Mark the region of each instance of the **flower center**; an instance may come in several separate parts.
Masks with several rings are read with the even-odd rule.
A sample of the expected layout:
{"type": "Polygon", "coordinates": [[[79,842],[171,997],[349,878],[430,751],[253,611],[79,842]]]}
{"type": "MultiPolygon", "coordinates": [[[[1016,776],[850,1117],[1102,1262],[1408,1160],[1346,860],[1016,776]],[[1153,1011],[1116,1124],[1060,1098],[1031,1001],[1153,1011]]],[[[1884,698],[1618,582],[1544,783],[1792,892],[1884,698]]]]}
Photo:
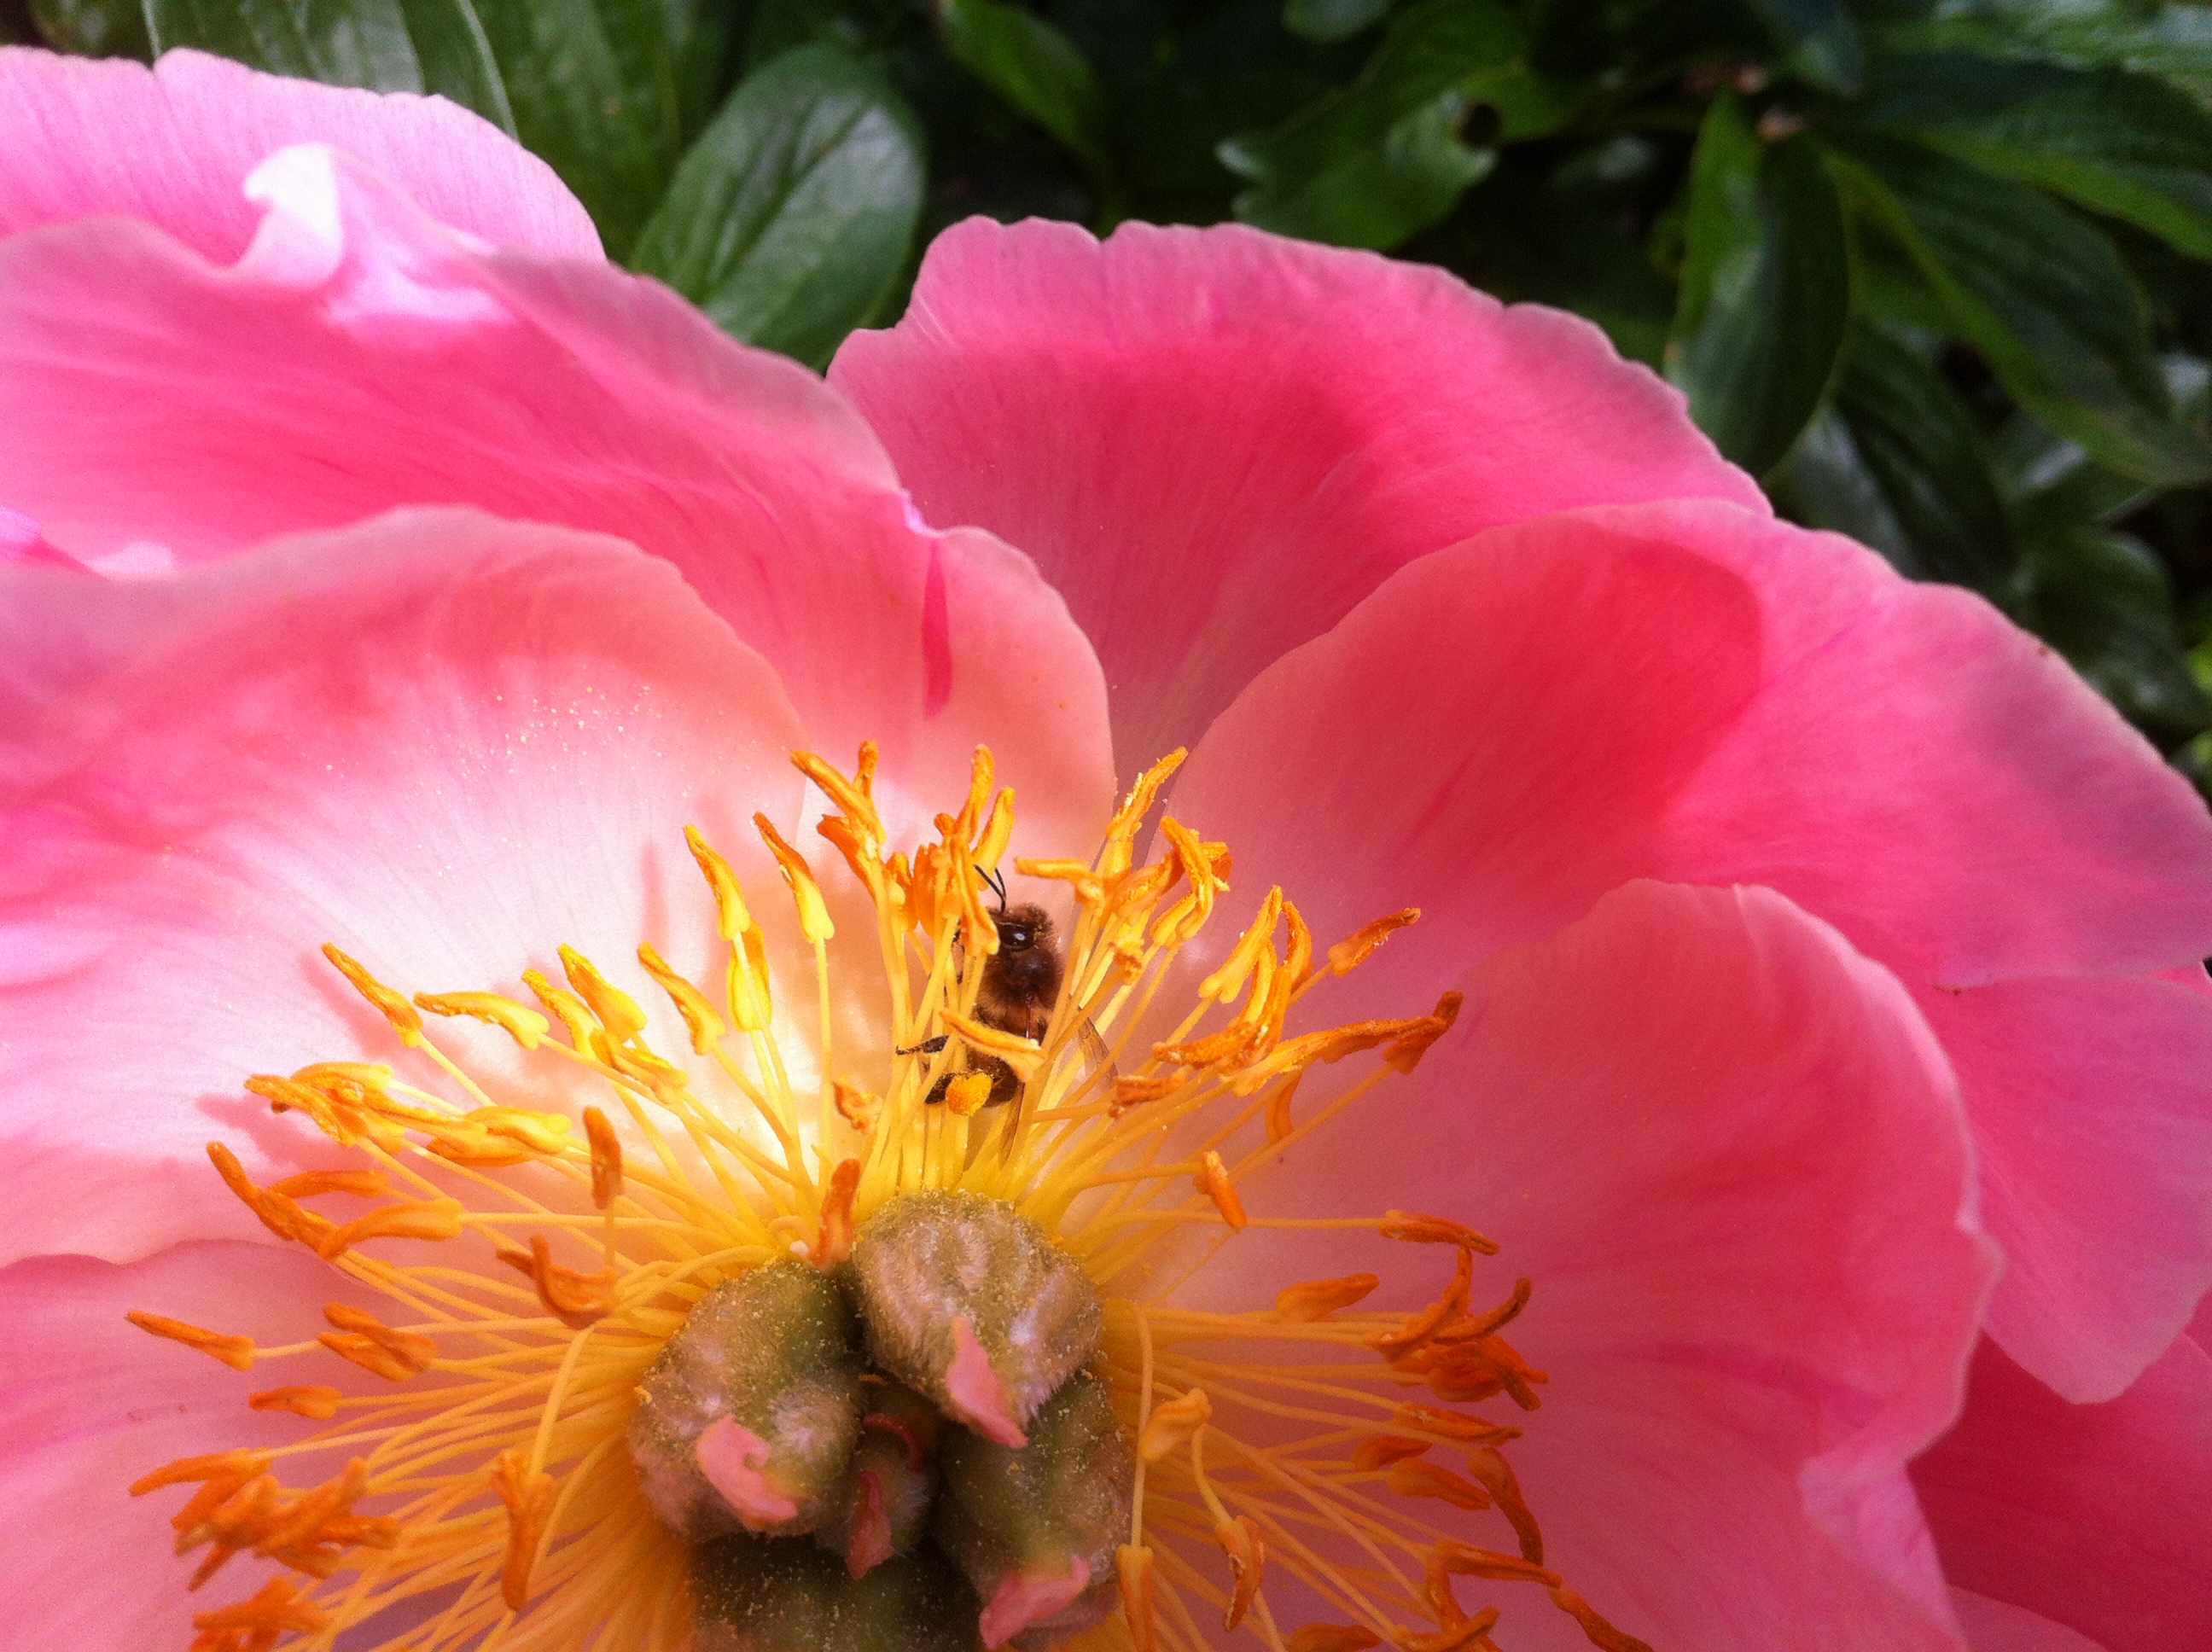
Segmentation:
{"type": "Polygon", "coordinates": [[[242,1553],[285,1569],[248,1598],[198,1615],[194,1652],[368,1647],[735,1651],[1092,1644],[1178,1652],[1212,1643],[1198,1613],[1289,1652],[1486,1649],[1501,1607],[1463,1608],[1454,1577],[1535,1586],[1604,1652],[1637,1649],[1543,1563],[1542,1536],[1501,1449],[1522,1431],[1455,1407],[1498,1396],[1534,1412],[1544,1382],[1502,1334],[1530,1299],[1528,1280],[1479,1308],[1475,1266],[1498,1248],[1458,1223],[1419,1214],[1248,1214],[1239,1181],[1425,1055],[1458,1010],[1288,1034],[1293,1008],[1419,914],[1384,917],[1324,951],[1278,889],[1164,1037],[1162,987],[1228,889],[1229,848],[1164,817],[1158,858],[1139,865],[1136,845],[1178,753],[1141,777],[1092,860],[1017,861],[1022,875],[1067,884],[1075,912],[1064,944],[1042,908],[1008,904],[997,873],[1012,835],[1013,803],[981,749],[969,797],[911,856],[886,844],[868,745],[850,776],[809,753],[793,758],[835,809],[818,823],[868,901],[890,1013],[880,1046],[838,1044],[830,964],[831,905],[806,858],[756,817],[791,896],[816,987],[805,1032],[777,1016],[769,942],[728,860],[690,831],[727,952],[716,982],[696,982],[642,944],[637,959],[684,1021],[689,1053],[653,1048],[639,1001],[567,947],[564,986],[526,971],[538,1007],[484,990],[401,994],[331,946],[330,960],[386,1018],[416,1070],[335,1061],[248,1082],[279,1113],[300,1113],[354,1160],[259,1187],[220,1143],[208,1150],[224,1181],[274,1234],[313,1249],[343,1283],[319,1335],[280,1348],[143,1312],[133,1321],[237,1367],[296,1357],[323,1367],[246,1401],[324,1424],[295,1442],[174,1461],[131,1488],[193,1487],[173,1521],[197,1589],[242,1553]],[[1360,1229],[1452,1258],[1450,1283],[1417,1313],[1358,1311],[1378,1275],[1304,1281],[1237,1315],[1161,1304],[1149,1283],[1176,1241],[1210,1230],[1216,1243],[1273,1229],[1360,1229]],[[423,1013],[489,1022],[524,1052],[521,1077],[473,1071],[441,1046],[423,1013]],[[1278,1627],[1267,1580],[1348,1622],[1278,1627]],[[1487,1512],[1516,1552],[1478,1546],[1443,1528],[1487,1512]],[[544,1096],[580,1082],[599,1091],[578,1130],[544,1096]],[[369,1201],[345,1220],[314,1207],[331,1199],[369,1201]]]}

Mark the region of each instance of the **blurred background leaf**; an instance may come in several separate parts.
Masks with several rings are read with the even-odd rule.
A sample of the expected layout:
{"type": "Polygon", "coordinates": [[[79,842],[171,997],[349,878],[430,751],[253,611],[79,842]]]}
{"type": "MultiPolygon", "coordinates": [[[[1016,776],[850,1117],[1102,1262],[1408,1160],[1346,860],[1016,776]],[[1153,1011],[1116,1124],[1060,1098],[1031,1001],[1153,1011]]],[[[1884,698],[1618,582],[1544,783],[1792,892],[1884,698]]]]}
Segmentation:
{"type": "Polygon", "coordinates": [[[1912,577],[1969,586],[2045,636],[2203,786],[2212,786],[2212,465],[2205,416],[2212,334],[2212,4],[2138,0],[0,0],[0,37],[91,55],[138,55],[182,44],[336,82],[440,94],[477,110],[547,158],[593,214],[611,255],[676,286],[733,335],[820,367],[848,330],[896,316],[927,238],[968,214],[1072,218],[1103,233],[1123,218],[1201,223],[1228,220],[1438,264],[1504,298],[1572,308],[1685,391],[1694,418],[1797,519],[1861,538],[1912,577]]]}

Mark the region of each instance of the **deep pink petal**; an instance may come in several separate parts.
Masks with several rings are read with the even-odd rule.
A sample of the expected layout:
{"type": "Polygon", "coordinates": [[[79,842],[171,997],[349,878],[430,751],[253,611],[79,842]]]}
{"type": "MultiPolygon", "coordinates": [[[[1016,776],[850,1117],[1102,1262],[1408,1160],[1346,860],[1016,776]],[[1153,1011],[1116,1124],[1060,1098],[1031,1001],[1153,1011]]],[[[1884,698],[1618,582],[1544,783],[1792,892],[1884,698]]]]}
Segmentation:
{"type": "Polygon", "coordinates": [[[1913,1476],[1948,1576],[1960,1586],[2074,1628],[2110,1652],[2167,1652],[2212,1644],[2212,1358],[2186,1338],[2176,1343],[2120,1397],[2100,1405],[2069,1405],[1986,1341],[1973,1360],[1966,1410],[1957,1426],[1913,1467],[1913,1476]]]}
{"type": "Polygon", "coordinates": [[[1061,602],[1024,559],[976,530],[939,535],[915,524],[880,447],[853,412],[794,362],[737,345],[664,288],[600,264],[476,252],[359,168],[313,148],[284,151],[256,176],[270,215],[237,269],[216,270],[143,227],[111,222],[33,232],[0,248],[0,498],[37,517],[55,544],[110,571],[144,566],[149,542],[188,564],[410,503],[454,503],[614,533],[675,564],[709,605],[776,668],[820,750],[848,765],[863,738],[883,743],[886,794],[902,828],[918,827],[963,789],[975,743],[990,741],[1033,829],[1066,825],[1048,853],[1094,841],[1111,788],[1099,667],[1061,602]]]}
{"type": "Polygon", "coordinates": [[[1398,566],[1487,527],[1567,507],[1680,496],[1716,497],[1766,510],[1751,479],[1723,463],[1686,417],[1680,397],[1644,368],[1622,363],[1591,324],[1540,306],[1504,307],[1438,270],[1226,227],[1201,230],[1125,224],[1103,246],[1073,225],[1035,221],[1006,228],[978,218],[951,228],[929,248],[908,315],[895,330],[849,338],[830,374],[878,431],[929,521],[985,526],[1036,557],[1097,646],[1113,687],[1116,752],[1124,774],[1198,736],[1258,669],[1327,629],[1398,566]]]}
{"type": "Polygon", "coordinates": [[[244,195],[246,179],[271,153],[295,143],[330,143],[389,177],[439,221],[494,243],[550,255],[599,258],[600,244],[589,216],[548,166],[484,119],[443,99],[337,88],[259,73],[232,61],[187,50],[167,52],[153,69],[120,58],[97,61],[10,46],[0,53],[0,234],[84,217],[116,215],[154,224],[209,258],[227,264],[245,250],[260,216],[244,195]]]}
{"type": "Polygon", "coordinates": [[[560,973],[556,946],[570,942],[651,1001],[635,951],[647,939],[688,970],[716,956],[711,910],[681,835],[693,821],[771,890],[749,821],[757,808],[793,829],[800,786],[787,755],[805,738],[771,671],[702,607],[667,565],[595,536],[442,512],[404,513],[165,580],[119,584],[40,569],[0,570],[0,1143],[12,1190],[0,1213],[0,1257],[73,1251],[128,1260],[179,1238],[262,1232],[219,1186],[202,1152],[210,1137],[229,1139],[252,1169],[328,1152],[312,1131],[242,1093],[245,1078],[329,1059],[396,1060],[404,1052],[317,954],[332,940],[403,990],[520,989],[525,966],[560,973]]]}
{"type": "Polygon", "coordinates": [[[1953,1604],[1972,1652],[2107,1652],[2105,1649],[2073,1631],[2025,1609],[1954,1587],[1950,1592],[1953,1604]]]}
{"type": "MultiPolygon", "coordinates": [[[[145,1309],[272,1345],[297,1342],[323,1328],[317,1310],[333,1298],[373,1308],[377,1302],[303,1250],[215,1242],[176,1248],[127,1267],[73,1256],[36,1258],[0,1271],[0,1317],[9,1328],[0,1357],[0,1497],[9,1511],[9,1541],[0,1547],[0,1582],[8,1590],[8,1644],[32,1648],[183,1648],[191,1638],[191,1617],[239,1597],[231,1576],[196,1596],[183,1586],[207,1551],[173,1559],[169,1518],[191,1493],[188,1485],[129,1497],[125,1489],[141,1476],[177,1458],[295,1440],[317,1426],[295,1416],[251,1412],[247,1395],[289,1382],[322,1383],[355,1393],[383,1384],[331,1356],[261,1364],[249,1374],[137,1329],[124,1318],[129,1309],[145,1309]]],[[[313,1485],[331,1469],[296,1462],[286,1466],[288,1485],[313,1485]]],[[[248,1559],[239,1574],[264,1569],[248,1559]]]]}
{"type": "Polygon", "coordinates": [[[2189,988],[2155,980],[2027,980],[1956,993],[1923,991],[1921,1006],[1958,1068],[1980,1157],[1984,1224],[2008,1257],[1986,1328],[2007,1351],[2069,1400],[2108,1400],[2125,1388],[2181,1332],[2212,1282],[2212,1004],[2189,988]]]}
{"type": "MultiPolygon", "coordinates": [[[[1431,1211],[1474,1224],[1504,1247],[1477,1275],[1481,1304],[1503,1298],[1516,1274],[1534,1279],[1534,1300],[1510,1335],[1552,1378],[1510,1456],[1547,1535],[1547,1557],[1604,1613],[1655,1645],[1731,1652],[1813,1647],[1948,1648],[1948,1608],[1903,1465],[1949,1422],[1993,1259],[1973,1228],[1963,1120],[1943,1056],[1896,981],[1773,893],[1634,884],[1548,940],[1498,954],[1465,977],[1466,1011],[1411,1078],[1388,1080],[1344,1121],[1246,1178],[1253,1215],[1348,1215],[1389,1206],[1431,1211]]],[[[1447,1257],[1376,1241],[1251,1230],[1222,1249],[1192,1288],[1248,1308],[1290,1280],[1370,1268],[1425,1296],[1444,1283],[1447,1257]]],[[[1501,1642],[1545,1649],[1580,1645],[1576,1631],[1525,1607],[1501,1625],[1501,1642]]],[[[1510,1549],[1495,1516],[1483,1515],[1466,1535],[1510,1549]]],[[[1314,1013],[1334,1013],[1327,985],[1314,1013]]]]}

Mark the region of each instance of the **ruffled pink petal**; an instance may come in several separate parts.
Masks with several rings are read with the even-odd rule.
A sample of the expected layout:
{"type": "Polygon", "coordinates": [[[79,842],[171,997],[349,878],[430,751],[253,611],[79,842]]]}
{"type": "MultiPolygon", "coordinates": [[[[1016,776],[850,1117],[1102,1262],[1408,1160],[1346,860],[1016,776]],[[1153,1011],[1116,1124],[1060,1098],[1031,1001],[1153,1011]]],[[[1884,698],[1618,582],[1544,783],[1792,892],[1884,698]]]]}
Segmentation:
{"type": "MultiPolygon", "coordinates": [[[[262,1232],[217,1183],[202,1147],[220,1136],[263,1175],[325,1162],[331,1149],[295,1116],[278,1120],[240,1088],[246,1077],[331,1059],[386,1060],[428,1076],[317,953],[332,940],[402,990],[521,989],[526,966],[561,974],[556,947],[572,943],[650,1004],[660,999],[634,963],[641,940],[692,972],[720,956],[708,901],[683,842],[694,821],[764,890],[775,887],[749,821],[757,808],[795,831],[801,785],[787,756],[805,737],[771,670],[706,610],[667,565],[598,537],[447,511],[403,513],[161,580],[118,584],[39,569],[0,570],[0,1141],[12,1192],[0,1209],[0,1258],[68,1251],[128,1260],[181,1238],[262,1232]]],[[[480,1028],[495,1060],[505,1041],[480,1028]]]]}
{"type": "Polygon", "coordinates": [[[443,99],[336,88],[257,72],[233,61],[191,51],[169,52],[153,69],[120,58],[97,61],[10,46],[0,50],[0,235],[80,218],[118,215],[156,226],[213,261],[234,260],[253,236],[258,217],[242,190],[249,173],[275,150],[301,143],[330,143],[392,179],[434,218],[487,241],[549,255],[599,258],[601,246],[588,215],[547,165],[480,117],[443,99]]]}
{"type": "Polygon", "coordinates": [[[2088,1034],[2063,983],[1984,999],[1941,990],[2002,976],[2082,975],[2146,969],[2212,948],[2212,822],[2184,782],[2052,655],[1966,592],[1902,582],[1860,548],[1715,504],[1687,502],[1575,513],[1501,529],[1401,569],[1330,633],[1275,663],[1216,723],[1182,775],[1172,807],[1195,827],[1236,844],[1242,899],[1280,882],[1327,941],[1403,906],[1426,914],[1345,985],[1358,1013],[1406,1013],[1470,959],[1548,932],[1625,878],[1774,886],[1961,1017],[1960,1060],[1988,1160],[1994,1230],[2033,1253],[1999,1288],[2000,1333],[2048,1380],[2083,1394],[2114,1392],[2172,1336],[2212,1272],[2212,1224],[2204,1214],[2212,1060],[2190,987],[2079,984],[2082,1005],[2126,1003],[2148,1044],[2116,1030],[2088,1034]],[[1972,1035],[2008,1003],[2014,1023],[1972,1035]],[[2078,1103],[2094,1128],[2061,1123],[2078,1103]],[[2004,1064],[2005,1048],[2048,1054],[2004,1064]]]}
{"type": "Polygon", "coordinates": [[[1099,667],[1060,601],[1025,560],[977,530],[939,535],[916,525],[878,445],[849,410],[794,362],[737,345],[664,288],[597,264],[481,253],[342,157],[307,148],[283,152],[257,172],[253,187],[271,210],[238,267],[216,270],[144,227],[110,222],[40,231],[0,246],[0,498],[39,518],[52,542],[101,568],[157,544],[184,565],[227,556],[277,535],[336,525],[407,503],[455,503],[616,534],[675,564],[706,603],[776,668],[818,749],[847,765],[863,738],[883,743],[886,802],[901,828],[920,828],[963,789],[975,743],[990,741],[1047,854],[1094,841],[1112,787],[1099,667]]]}
{"type": "Polygon", "coordinates": [[[854,335],[830,374],[877,429],[929,521],[985,526],[1036,557],[1097,646],[1113,687],[1116,751],[1124,774],[1198,736],[1253,675],[1282,653],[1327,629],[1397,567],[1489,526],[1568,507],[1680,496],[1716,497],[1766,510],[1751,479],[1723,463],[1686,418],[1680,397],[1643,367],[1624,364],[1589,323],[1539,306],[1504,307],[1438,270],[1226,227],[1201,230],[1125,224],[1103,246],[1073,224],[1032,222],[1006,228],[978,218],[951,228],[929,248],[908,315],[894,331],[854,335]]]}
{"type": "MultiPolygon", "coordinates": [[[[1551,1378],[1510,1456],[1547,1535],[1546,1558],[1620,1627],[1658,1646],[1733,1652],[1820,1645],[1948,1649],[1948,1606],[1903,1466],[1948,1423],[1994,1263],[1973,1227],[1964,1123],[1943,1056],[1896,981],[1770,890],[1705,890],[1638,882],[1546,941],[1499,953],[1465,976],[1466,1010],[1411,1078],[1388,1079],[1350,1115],[1245,1180],[1252,1215],[1343,1216],[1396,1206],[1462,1219],[1503,1244],[1477,1271],[1478,1306],[1503,1299],[1516,1274],[1534,1280],[1534,1301],[1508,1334],[1551,1378]]],[[[1371,1268],[1416,1301],[1443,1285],[1449,1258],[1384,1242],[1251,1230],[1229,1243],[1193,1283],[1212,1303],[1251,1308],[1290,1280],[1371,1268]]],[[[1501,1643],[1545,1649],[1582,1644],[1539,1600],[1500,1624],[1501,1643]]],[[[1502,1521],[1488,1514],[1466,1522],[1468,1540],[1510,1550],[1502,1521]]]]}
{"type": "MultiPolygon", "coordinates": [[[[9,1541],[0,1547],[0,1581],[8,1593],[8,1644],[22,1648],[184,1648],[192,1638],[191,1618],[252,1591],[235,1587],[243,1577],[258,1588],[267,1564],[246,1559],[198,1595],[183,1587],[207,1550],[173,1560],[170,1517],[191,1495],[189,1485],[128,1497],[128,1485],[176,1458],[284,1443],[317,1426],[293,1415],[252,1412],[248,1394],[288,1383],[321,1383],[355,1393],[389,1386],[331,1356],[262,1364],[249,1375],[134,1327],[124,1315],[141,1309],[276,1346],[301,1340],[324,1328],[317,1310],[334,1298],[373,1309],[378,1303],[304,1251],[219,1242],[179,1247],[126,1267],[79,1256],[38,1258],[0,1271],[0,1316],[9,1330],[0,1359],[0,1500],[9,1510],[9,1541]]],[[[313,1485],[338,1467],[292,1461],[282,1474],[288,1485],[313,1485]]]]}
{"type": "Polygon", "coordinates": [[[1922,992],[1920,1005],[1958,1068],[1980,1157],[1984,1224],[2008,1256],[2003,1282],[1991,1305],[1987,1330],[2008,1352],[2069,1399],[2101,1401],[2118,1394],[2174,1339],[2212,1283],[2212,1005],[2191,989],[2160,981],[2097,979],[2018,981],[1960,993],[1922,992]]]}
{"type": "Polygon", "coordinates": [[[2212,1357],[2185,1337],[2154,1362],[2124,1394],[2100,1405],[2069,1405],[1986,1341],[1973,1359],[1966,1410],[1956,1427],[1913,1467],[1912,1475],[1948,1576],[1959,1586],[2078,1631],[2108,1652],[2172,1652],[2212,1644],[2212,1357]]]}

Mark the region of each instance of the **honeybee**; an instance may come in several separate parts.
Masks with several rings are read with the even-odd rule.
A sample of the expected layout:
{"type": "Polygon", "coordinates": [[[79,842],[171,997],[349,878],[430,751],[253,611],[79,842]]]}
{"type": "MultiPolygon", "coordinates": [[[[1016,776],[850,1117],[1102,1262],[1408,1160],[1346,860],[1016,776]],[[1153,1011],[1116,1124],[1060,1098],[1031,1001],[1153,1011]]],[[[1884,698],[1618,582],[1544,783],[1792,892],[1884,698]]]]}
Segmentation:
{"type": "MultiPolygon", "coordinates": [[[[1009,908],[1004,879],[983,874],[1000,902],[994,918],[999,941],[997,952],[987,960],[978,989],[974,1017],[982,1025],[1043,1042],[1062,984],[1064,967],[1053,920],[1041,907],[1027,903],[1009,908]]],[[[999,1107],[1018,1097],[1023,1085],[1012,1067],[996,1056],[970,1050],[966,1071],[988,1073],[992,1087],[984,1106],[999,1107]]],[[[1081,1017],[1077,1032],[1091,1066],[1111,1065],[1105,1043],[1086,1014],[1081,1017]]],[[[956,1073],[949,1072],[937,1079],[925,1100],[928,1105],[941,1102],[956,1073]]],[[[899,1054],[934,1054],[943,1049],[947,1036],[941,1035],[899,1054]]]]}

